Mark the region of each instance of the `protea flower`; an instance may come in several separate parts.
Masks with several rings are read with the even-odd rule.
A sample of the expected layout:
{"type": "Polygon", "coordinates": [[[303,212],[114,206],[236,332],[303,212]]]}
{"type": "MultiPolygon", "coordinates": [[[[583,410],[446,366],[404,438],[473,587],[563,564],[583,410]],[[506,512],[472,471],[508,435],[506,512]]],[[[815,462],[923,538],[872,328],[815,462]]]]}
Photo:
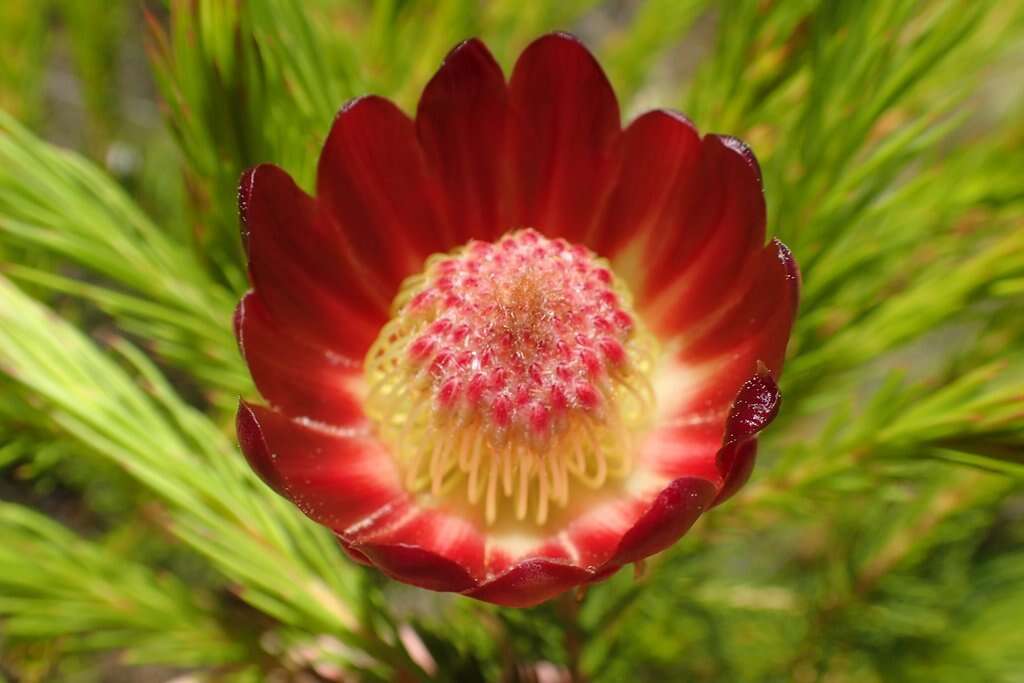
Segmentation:
{"type": "Polygon", "coordinates": [[[245,456],[266,483],[336,535],[350,556],[400,581],[510,606],[533,606],[572,587],[601,579],[674,543],[704,511],[730,496],[752,472],[756,433],[774,418],[780,401],[776,384],[797,303],[798,273],[789,251],[776,240],[765,244],[765,207],[757,162],[745,145],[729,136],[699,135],[689,120],[671,111],[649,111],[621,130],[617,100],[597,61],[575,38],[557,33],[540,38],[522,53],[508,83],[484,44],[474,39],[455,47],[423,93],[413,121],[386,99],[370,96],[351,101],[337,115],[319,161],[315,198],[306,194],[279,168],[264,164],[245,173],[238,193],[252,288],[235,314],[238,340],[266,407],[241,402],[236,428],[245,456]]]}

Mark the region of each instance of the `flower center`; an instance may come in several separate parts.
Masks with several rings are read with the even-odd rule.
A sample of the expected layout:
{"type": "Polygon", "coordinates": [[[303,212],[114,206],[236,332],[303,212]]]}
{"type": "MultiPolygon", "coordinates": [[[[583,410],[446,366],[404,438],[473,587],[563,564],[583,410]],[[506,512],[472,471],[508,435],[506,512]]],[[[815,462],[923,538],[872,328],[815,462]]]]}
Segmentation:
{"type": "Polygon", "coordinates": [[[463,493],[470,504],[480,506],[489,525],[504,515],[546,523],[552,505],[567,506],[573,486],[598,487],[629,472],[633,440],[652,414],[653,392],[648,378],[656,351],[654,338],[630,312],[630,293],[603,262],[584,247],[546,238],[531,229],[508,233],[495,243],[473,242],[449,254],[431,255],[423,273],[407,279],[393,303],[393,315],[366,356],[365,371],[370,389],[365,408],[400,460],[409,490],[439,498],[463,493]]]}

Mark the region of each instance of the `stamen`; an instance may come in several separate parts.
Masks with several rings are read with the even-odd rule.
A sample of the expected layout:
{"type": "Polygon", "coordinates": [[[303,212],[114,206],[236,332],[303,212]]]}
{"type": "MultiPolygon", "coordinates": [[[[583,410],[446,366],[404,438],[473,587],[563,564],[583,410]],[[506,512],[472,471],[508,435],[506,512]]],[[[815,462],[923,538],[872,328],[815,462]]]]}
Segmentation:
{"type": "Polygon", "coordinates": [[[530,475],[533,463],[532,458],[524,457],[520,454],[518,458],[519,473],[518,492],[515,514],[517,520],[523,520],[526,516],[529,493],[530,475]]]}
{"type": "Polygon", "coordinates": [[[464,492],[463,500],[482,509],[482,516],[490,525],[504,517],[546,524],[554,509],[567,507],[575,483],[594,490],[630,474],[632,450],[653,413],[654,393],[649,377],[654,365],[657,344],[630,310],[630,293],[603,262],[585,249],[525,230],[508,234],[493,244],[474,242],[452,253],[429,257],[423,273],[407,279],[393,305],[393,315],[366,357],[367,412],[396,453],[408,490],[440,500],[464,492]]]}
{"type": "Polygon", "coordinates": [[[486,510],[486,519],[492,524],[497,516],[497,483],[499,464],[496,459],[491,458],[489,464],[486,510]]]}

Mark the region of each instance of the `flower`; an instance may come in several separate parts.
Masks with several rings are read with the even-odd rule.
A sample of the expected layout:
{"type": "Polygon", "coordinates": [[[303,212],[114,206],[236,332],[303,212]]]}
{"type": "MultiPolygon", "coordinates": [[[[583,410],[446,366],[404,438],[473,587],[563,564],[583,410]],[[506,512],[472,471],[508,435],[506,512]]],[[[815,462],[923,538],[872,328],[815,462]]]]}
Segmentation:
{"type": "Polygon", "coordinates": [[[267,164],[244,174],[238,195],[252,289],[237,306],[235,334],[266,407],[241,401],[236,424],[241,446],[251,466],[266,483],[336,535],[349,556],[403,582],[510,606],[532,606],[577,585],[599,580],[672,544],[708,509],[735,493],[752,471],[758,431],[774,418],[779,404],[777,379],[797,304],[799,273],[789,252],[778,240],[765,244],[765,209],[759,168],[751,151],[735,138],[699,134],[688,120],[672,111],[648,111],[622,130],[616,97],[596,60],[574,37],[551,33],[533,42],[521,55],[508,82],[483,43],[472,39],[455,48],[426,87],[413,121],[387,100],[373,96],[356,99],[338,113],[319,160],[315,199],[302,192],[284,171],[267,164]]]}

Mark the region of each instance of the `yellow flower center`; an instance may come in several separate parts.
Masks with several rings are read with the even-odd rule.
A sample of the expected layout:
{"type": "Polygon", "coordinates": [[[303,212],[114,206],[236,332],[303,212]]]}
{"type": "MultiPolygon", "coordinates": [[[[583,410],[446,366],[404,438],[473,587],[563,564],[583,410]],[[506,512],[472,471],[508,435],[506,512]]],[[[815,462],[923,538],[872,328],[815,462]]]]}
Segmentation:
{"type": "Polygon", "coordinates": [[[422,273],[407,279],[392,305],[393,315],[366,356],[365,370],[369,391],[365,409],[399,459],[408,490],[438,499],[461,497],[480,509],[488,525],[505,517],[545,524],[553,506],[566,506],[575,486],[597,488],[629,473],[635,436],[647,426],[654,402],[650,378],[657,342],[630,311],[630,293],[605,262],[583,247],[545,238],[531,229],[507,234],[494,243],[473,242],[448,254],[430,256],[422,273]]]}

